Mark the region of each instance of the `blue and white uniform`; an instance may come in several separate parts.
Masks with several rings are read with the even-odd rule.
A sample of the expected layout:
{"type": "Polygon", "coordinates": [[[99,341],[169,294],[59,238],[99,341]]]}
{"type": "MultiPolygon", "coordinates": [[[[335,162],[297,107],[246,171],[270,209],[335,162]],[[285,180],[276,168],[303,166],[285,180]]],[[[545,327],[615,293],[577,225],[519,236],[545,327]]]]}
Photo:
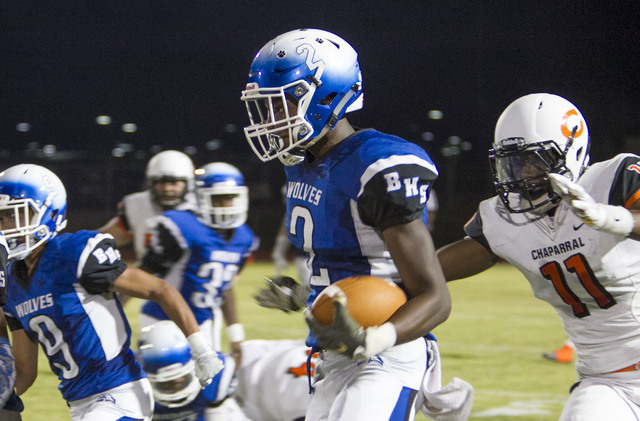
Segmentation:
{"type": "MultiPolygon", "coordinates": [[[[148,250],[142,261],[142,268],[161,277],[176,288],[184,297],[200,325],[213,319],[215,310],[222,304],[224,289],[231,287],[231,281],[242,268],[246,260],[257,247],[258,239],[246,224],[231,230],[217,231],[203,224],[194,213],[187,211],[166,211],[160,216],[156,217],[150,221],[151,230],[148,250]]],[[[156,302],[146,302],[141,310],[143,314],[157,320],[165,320],[169,318],[156,302]]],[[[213,339],[213,346],[219,350],[219,340],[213,339]]],[[[211,329],[200,329],[206,333],[211,329]]]]}
{"type": "Polygon", "coordinates": [[[118,298],[111,290],[112,284],[127,268],[121,260],[112,236],[90,231],[80,231],[73,234],[62,234],[50,240],[43,253],[34,272],[29,276],[23,260],[14,260],[9,263],[7,284],[8,300],[4,308],[10,330],[24,329],[29,336],[39,341],[53,371],[60,381],[59,388],[64,399],[71,403],[147,377],[130,349],[131,331],[118,298]]]}
{"type": "MultiPolygon", "coordinates": [[[[325,286],[350,276],[368,274],[383,278],[402,287],[401,278],[381,234],[386,228],[420,219],[427,223],[427,202],[431,184],[439,174],[435,166],[423,148],[399,138],[370,129],[356,132],[342,141],[314,163],[307,159],[301,164],[285,167],[287,178],[287,232],[292,243],[309,254],[312,291],[308,299],[309,306],[325,286]]],[[[421,338],[404,344],[395,346],[364,363],[356,363],[346,356],[332,352],[322,352],[320,367],[316,372],[326,376],[320,380],[316,374],[315,390],[307,414],[308,419],[326,419],[330,407],[336,419],[376,419],[389,415],[389,419],[405,419],[420,386],[426,369],[426,341],[421,338]]],[[[306,345],[317,346],[315,339],[310,334],[306,345]]]]}
{"type": "Polygon", "coordinates": [[[8,246],[6,240],[0,232],[0,307],[6,304],[7,297],[6,290],[6,272],[8,251],[8,246]]]}
{"type": "MultiPolygon", "coordinates": [[[[0,419],[4,411],[2,408],[7,402],[10,407],[11,405],[8,400],[12,394],[13,388],[15,384],[15,369],[11,346],[8,337],[0,336],[0,419]]],[[[0,306],[5,305],[7,299],[5,285],[6,287],[6,273],[8,250],[7,242],[2,233],[0,233],[0,306]]],[[[17,400],[17,395],[13,397],[17,400]]],[[[3,415],[8,418],[7,414],[3,415]]]]}
{"type": "MultiPolygon", "coordinates": [[[[232,394],[235,386],[234,375],[235,364],[232,358],[220,353],[219,357],[224,363],[224,369],[214,376],[211,383],[200,391],[194,399],[185,405],[169,407],[156,402],[153,417],[153,421],[205,421],[205,409],[209,407],[213,404],[220,404],[232,394]]],[[[229,421],[235,421],[235,418],[229,418],[229,421]]]]}
{"type": "Polygon", "coordinates": [[[421,218],[427,223],[426,205],[431,183],[438,175],[437,169],[425,151],[416,145],[399,138],[372,130],[364,130],[355,133],[332,149],[329,153],[313,164],[305,163],[285,168],[287,175],[287,229],[290,240],[298,249],[303,250],[310,255],[311,281],[312,291],[309,298],[309,304],[329,284],[350,276],[368,274],[384,278],[402,286],[402,282],[397,269],[381,237],[381,232],[386,228],[421,218]]]}

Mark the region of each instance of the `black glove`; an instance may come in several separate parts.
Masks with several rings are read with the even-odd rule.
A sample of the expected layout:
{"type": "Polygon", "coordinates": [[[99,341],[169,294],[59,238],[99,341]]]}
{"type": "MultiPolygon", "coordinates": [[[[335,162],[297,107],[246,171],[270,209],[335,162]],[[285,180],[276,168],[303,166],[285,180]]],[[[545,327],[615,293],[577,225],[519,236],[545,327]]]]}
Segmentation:
{"type": "Polygon", "coordinates": [[[268,285],[266,288],[260,289],[254,297],[257,303],[262,307],[279,309],[285,312],[298,311],[305,308],[307,298],[310,292],[310,287],[296,282],[293,278],[284,276],[279,276],[272,279],[266,278],[268,285]]]}
{"type": "Polygon", "coordinates": [[[353,358],[356,351],[365,345],[365,341],[366,335],[364,330],[353,318],[348,312],[346,305],[346,297],[342,291],[338,290],[333,296],[334,310],[334,318],[331,324],[327,325],[323,325],[318,322],[313,315],[310,308],[307,308],[304,313],[306,322],[319,344],[323,349],[334,351],[349,356],[347,357],[353,358]]]}

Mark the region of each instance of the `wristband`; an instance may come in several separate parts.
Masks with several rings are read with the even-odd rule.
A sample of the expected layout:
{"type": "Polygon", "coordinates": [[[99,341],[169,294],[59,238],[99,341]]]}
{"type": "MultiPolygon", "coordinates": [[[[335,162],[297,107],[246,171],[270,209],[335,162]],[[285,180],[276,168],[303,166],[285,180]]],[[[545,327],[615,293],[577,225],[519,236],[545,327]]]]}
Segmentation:
{"type": "Polygon", "coordinates": [[[238,323],[234,323],[234,324],[227,326],[227,335],[230,342],[241,342],[245,340],[245,334],[244,329],[242,324],[238,323]]]}
{"type": "Polygon", "coordinates": [[[608,206],[605,221],[601,229],[616,235],[627,236],[631,233],[634,227],[634,219],[632,213],[627,209],[621,206],[608,206]]]}
{"type": "Polygon", "coordinates": [[[206,338],[202,332],[198,331],[190,335],[187,339],[190,345],[192,353],[197,354],[204,351],[211,347],[210,346],[206,338]]]}
{"type": "Polygon", "coordinates": [[[391,322],[387,322],[379,326],[373,326],[366,329],[365,334],[364,344],[358,347],[354,352],[354,359],[366,359],[378,354],[394,346],[397,340],[397,332],[395,327],[391,322]]]}

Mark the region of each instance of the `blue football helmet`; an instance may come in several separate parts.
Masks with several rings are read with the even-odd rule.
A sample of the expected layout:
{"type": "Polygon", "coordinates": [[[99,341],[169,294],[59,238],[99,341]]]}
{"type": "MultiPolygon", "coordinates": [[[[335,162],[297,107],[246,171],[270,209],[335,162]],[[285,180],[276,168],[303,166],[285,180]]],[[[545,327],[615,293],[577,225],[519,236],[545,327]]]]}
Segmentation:
{"type": "Polygon", "coordinates": [[[296,165],[304,159],[304,150],[311,146],[329,130],[333,129],[340,118],[346,113],[362,108],[362,79],[357,53],[345,40],[332,33],[316,29],[298,29],[281,35],[270,41],[256,54],[250,69],[248,83],[240,98],[245,102],[251,123],[244,130],[247,140],[258,157],[264,162],[277,158],[286,165],[296,165]]]}
{"type": "Polygon", "coordinates": [[[202,219],[205,224],[216,229],[231,229],[240,226],[246,222],[249,207],[248,188],[245,184],[243,174],[235,166],[222,162],[212,162],[196,170],[196,177],[195,188],[202,219]]]}
{"type": "Polygon", "coordinates": [[[54,237],[67,226],[66,216],[67,202],[66,190],[60,179],[51,171],[41,166],[30,164],[18,164],[0,173],[0,228],[7,241],[9,248],[8,258],[22,260],[36,248],[54,237]]]}
{"type": "Polygon", "coordinates": [[[191,357],[190,346],[188,340],[174,322],[167,320],[157,322],[149,326],[142,328],[139,336],[137,357],[148,376],[151,384],[155,401],[166,407],[172,408],[186,405],[196,398],[201,389],[200,383],[195,375],[195,364],[191,357]]]}

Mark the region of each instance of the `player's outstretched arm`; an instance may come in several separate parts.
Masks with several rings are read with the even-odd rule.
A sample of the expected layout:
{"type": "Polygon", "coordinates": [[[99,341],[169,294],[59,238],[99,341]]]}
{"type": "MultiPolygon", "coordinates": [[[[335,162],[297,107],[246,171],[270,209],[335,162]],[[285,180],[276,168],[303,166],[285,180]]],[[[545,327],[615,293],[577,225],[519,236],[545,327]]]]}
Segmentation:
{"type": "Polygon", "coordinates": [[[447,282],[472,276],[477,274],[493,266],[499,261],[499,257],[494,254],[478,242],[470,238],[465,238],[449,244],[442,247],[437,250],[437,256],[441,266],[447,282]]]}
{"type": "Polygon", "coordinates": [[[15,391],[19,395],[23,394],[34,382],[37,376],[38,364],[38,344],[34,341],[32,341],[23,329],[12,331],[12,342],[15,361],[16,373],[15,391]]]}
{"type": "Polygon", "coordinates": [[[182,296],[174,287],[162,280],[140,269],[129,267],[114,281],[113,290],[119,293],[142,299],[151,300],[157,302],[168,316],[181,330],[189,341],[194,359],[196,363],[196,375],[203,386],[209,384],[212,378],[223,368],[223,364],[200,330],[192,311],[182,296]]]}

